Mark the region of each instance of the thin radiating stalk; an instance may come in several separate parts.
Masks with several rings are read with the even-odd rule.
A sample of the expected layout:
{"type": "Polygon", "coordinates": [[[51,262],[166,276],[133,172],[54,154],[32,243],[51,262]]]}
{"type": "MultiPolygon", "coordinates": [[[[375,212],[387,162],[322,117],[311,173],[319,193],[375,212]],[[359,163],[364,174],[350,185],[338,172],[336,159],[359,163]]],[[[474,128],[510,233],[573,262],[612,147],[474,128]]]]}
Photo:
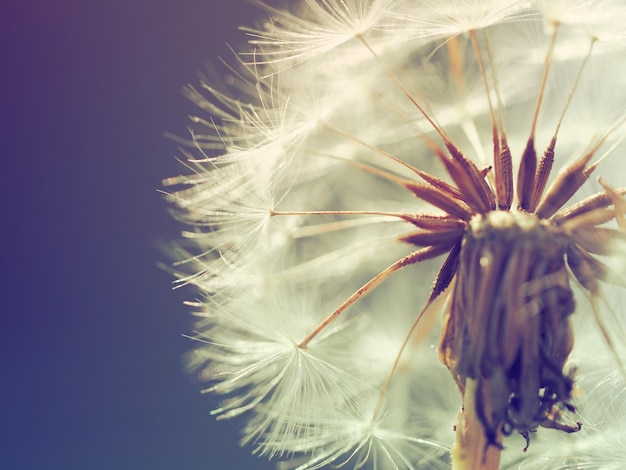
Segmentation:
{"type": "Polygon", "coordinates": [[[306,348],[311,341],[345,311],[349,307],[360,298],[372,290],[384,281],[394,273],[405,267],[441,255],[451,248],[447,246],[429,246],[412,253],[395,262],[387,268],[379,273],[355,292],[334,311],[327,317],[308,335],[297,345],[301,348],[306,348]]]}

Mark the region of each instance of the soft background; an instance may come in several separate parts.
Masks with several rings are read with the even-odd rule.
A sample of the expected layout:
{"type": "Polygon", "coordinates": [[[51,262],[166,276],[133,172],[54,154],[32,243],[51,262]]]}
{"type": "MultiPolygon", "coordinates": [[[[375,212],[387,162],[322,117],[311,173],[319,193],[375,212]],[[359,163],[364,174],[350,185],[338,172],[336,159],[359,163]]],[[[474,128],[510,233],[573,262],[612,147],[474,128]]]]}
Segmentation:
{"type": "Polygon", "coordinates": [[[262,13],[242,0],[55,0],[3,0],[0,4],[0,268],[0,469],[124,470],[129,469],[262,469],[271,467],[237,447],[237,423],[217,422],[208,414],[217,400],[199,394],[201,386],[182,373],[181,356],[192,344],[180,335],[190,330],[190,318],[181,302],[185,293],[171,291],[171,277],[157,268],[159,241],[175,238],[178,227],[169,217],[157,190],[162,179],[181,171],[175,161],[178,146],[164,137],[165,131],[186,135],[186,116],[195,109],[179,93],[185,83],[194,83],[209,60],[231,56],[224,43],[239,44],[246,39],[236,26],[250,23],[262,13]]]}

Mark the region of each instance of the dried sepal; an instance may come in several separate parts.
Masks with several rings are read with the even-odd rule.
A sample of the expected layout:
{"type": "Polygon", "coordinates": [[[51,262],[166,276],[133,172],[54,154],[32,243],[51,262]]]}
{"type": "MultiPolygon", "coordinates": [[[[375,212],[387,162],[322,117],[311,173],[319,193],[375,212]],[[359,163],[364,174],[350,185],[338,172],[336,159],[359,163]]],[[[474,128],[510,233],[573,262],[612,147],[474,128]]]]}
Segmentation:
{"type": "Polygon", "coordinates": [[[465,405],[475,407],[489,444],[499,446],[500,432],[510,433],[515,430],[524,435],[538,427],[558,410],[571,408],[572,377],[563,370],[574,341],[568,319],[575,309],[564,257],[568,244],[567,239],[556,226],[542,221],[530,214],[500,211],[473,218],[461,249],[458,271],[440,345],[440,358],[456,378],[462,392],[468,379],[476,382],[475,403],[465,405]]]}

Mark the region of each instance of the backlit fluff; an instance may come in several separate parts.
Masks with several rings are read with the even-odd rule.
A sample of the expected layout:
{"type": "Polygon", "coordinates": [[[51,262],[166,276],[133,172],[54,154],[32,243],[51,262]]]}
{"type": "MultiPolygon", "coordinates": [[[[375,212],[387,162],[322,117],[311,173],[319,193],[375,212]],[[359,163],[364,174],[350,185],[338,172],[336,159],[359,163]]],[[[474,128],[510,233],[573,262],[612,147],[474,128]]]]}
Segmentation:
{"type": "MultiPolygon", "coordinates": [[[[185,174],[165,181],[175,216],[188,226],[177,244],[175,269],[181,285],[192,285],[201,295],[192,305],[199,319],[193,336],[199,347],[189,355],[189,370],[209,383],[207,391],[223,397],[217,418],[248,417],[242,439],[259,454],[289,462],[286,468],[311,469],[332,465],[376,469],[447,468],[464,379],[475,380],[473,365],[457,368],[456,349],[445,343],[440,346],[444,362],[456,376],[457,384],[437,358],[443,314],[455,306],[451,293],[458,279],[437,271],[464,238],[471,216],[492,211],[540,211],[542,220],[571,220],[566,208],[593,194],[603,194],[605,203],[589,211],[599,221],[577,220],[568,243],[579,248],[568,250],[569,284],[577,284],[573,350],[561,378],[569,385],[558,403],[574,410],[564,421],[582,422],[582,431],[565,435],[552,429],[516,429],[531,440],[530,449],[516,432],[503,440],[502,468],[618,468],[625,459],[626,384],[619,372],[626,359],[621,343],[622,293],[624,242],[623,162],[626,101],[626,34],[626,8],[621,1],[365,0],[301,0],[285,11],[256,2],[270,15],[255,27],[245,27],[252,47],[242,52],[227,81],[188,88],[186,94],[206,112],[194,118],[192,138],[184,150],[185,174]],[[519,182],[508,197],[499,185],[493,154],[509,147],[515,179],[529,165],[520,160],[531,135],[538,161],[553,142],[555,166],[539,196],[526,195],[519,182]],[[589,180],[551,211],[544,199],[563,168],[571,170],[578,159],[590,153],[582,175],[589,180]],[[453,171],[457,150],[471,162],[472,184],[453,171]],[[591,275],[576,262],[588,254],[611,268],[591,275]],[[476,184],[494,195],[494,201],[481,203],[476,184]],[[426,247],[425,254],[410,258],[418,247],[426,247]]],[[[498,432],[501,423],[484,420],[485,433],[498,432]]],[[[518,396],[512,396],[505,413],[513,413],[518,396]]],[[[541,288],[554,293],[555,283],[541,288]]]]}

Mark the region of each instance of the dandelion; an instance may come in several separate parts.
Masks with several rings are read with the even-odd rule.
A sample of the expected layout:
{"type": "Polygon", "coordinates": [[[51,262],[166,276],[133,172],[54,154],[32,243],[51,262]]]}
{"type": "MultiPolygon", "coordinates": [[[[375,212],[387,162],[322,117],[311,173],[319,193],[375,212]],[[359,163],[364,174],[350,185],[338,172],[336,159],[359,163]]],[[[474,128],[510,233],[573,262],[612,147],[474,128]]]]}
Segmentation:
{"type": "Polygon", "coordinates": [[[498,0],[301,0],[282,10],[257,2],[269,15],[265,23],[246,29],[252,47],[240,54],[227,85],[209,84],[186,92],[210,117],[195,117],[191,141],[183,151],[187,173],[165,181],[177,217],[189,227],[176,247],[178,284],[195,286],[201,297],[191,304],[199,318],[193,338],[198,346],[189,356],[189,370],[208,383],[207,392],[221,396],[217,419],[245,416],[242,442],[259,455],[281,461],[281,468],[313,469],[333,466],[377,469],[620,468],[624,461],[626,393],[622,312],[626,246],[626,189],[619,177],[626,130],[626,34],[626,6],[619,0],[498,0]]]}

